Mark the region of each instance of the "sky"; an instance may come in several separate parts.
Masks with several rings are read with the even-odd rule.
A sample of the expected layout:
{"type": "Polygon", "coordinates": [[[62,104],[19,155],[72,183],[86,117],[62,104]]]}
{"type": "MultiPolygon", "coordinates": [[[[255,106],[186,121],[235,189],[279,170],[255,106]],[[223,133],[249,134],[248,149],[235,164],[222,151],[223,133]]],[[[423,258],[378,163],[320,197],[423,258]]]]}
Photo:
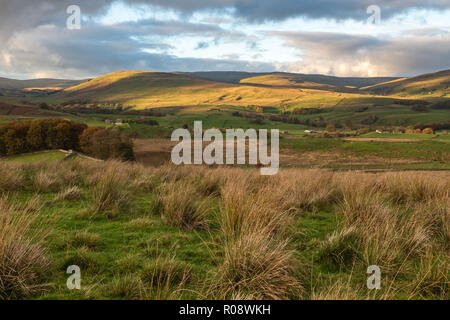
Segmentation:
{"type": "Polygon", "coordinates": [[[386,76],[410,76],[450,69],[450,0],[214,0],[125,0],[119,1],[97,0],[0,0],[0,77],[21,79],[44,78],[79,79],[90,78],[120,70],[138,70],[171,72],[210,71],[287,72],[365,77],[386,76]],[[76,25],[77,12],[66,10],[74,5],[80,9],[80,24],[76,25]]]}

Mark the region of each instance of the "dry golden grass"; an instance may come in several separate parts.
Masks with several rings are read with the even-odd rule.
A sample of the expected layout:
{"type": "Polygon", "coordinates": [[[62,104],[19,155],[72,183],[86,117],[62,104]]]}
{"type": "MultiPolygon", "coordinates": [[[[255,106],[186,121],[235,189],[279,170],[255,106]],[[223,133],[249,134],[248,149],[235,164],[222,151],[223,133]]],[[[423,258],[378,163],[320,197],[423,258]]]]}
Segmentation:
{"type": "Polygon", "coordinates": [[[17,299],[24,298],[41,291],[45,288],[44,280],[50,264],[46,250],[43,246],[44,240],[49,233],[42,228],[38,228],[35,224],[38,217],[36,210],[38,199],[33,199],[27,206],[22,206],[8,198],[4,197],[0,199],[0,299],[17,299]]]}
{"type": "Polygon", "coordinates": [[[8,192],[20,190],[24,185],[25,181],[24,180],[24,175],[22,167],[20,165],[16,165],[12,163],[2,163],[0,167],[0,192],[8,192]]]}
{"type": "Polygon", "coordinates": [[[76,186],[72,186],[67,188],[62,191],[55,197],[54,201],[65,201],[63,200],[70,201],[76,201],[82,199],[82,193],[80,188],[76,186]]]}
{"type": "MultiPolygon", "coordinates": [[[[110,217],[129,212],[134,200],[146,202],[144,216],[130,216],[130,220],[124,222],[127,229],[149,232],[161,222],[158,216],[149,217],[147,204],[156,199],[154,209],[165,222],[186,231],[204,231],[212,240],[211,260],[217,263],[203,279],[198,279],[199,297],[227,299],[391,299],[400,297],[413,299],[430,297],[448,299],[450,234],[450,178],[447,172],[434,173],[428,172],[389,173],[335,172],[323,170],[282,170],[274,177],[262,177],[257,170],[167,165],[159,168],[150,168],[113,161],[102,163],[74,160],[53,165],[42,163],[16,165],[0,164],[0,190],[14,195],[23,189],[36,193],[54,192],[57,201],[89,201],[89,217],[110,217]],[[302,219],[325,214],[335,215],[338,223],[313,242],[302,244],[294,229],[302,219]],[[307,246],[318,252],[317,263],[338,269],[329,278],[305,280],[306,267],[296,248],[307,246]],[[382,269],[384,291],[374,294],[368,294],[364,283],[345,277],[354,272],[365,278],[365,267],[376,264],[382,269]],[[87,198],[81,199],[81,189],[87,198]],[[306,285],[310,281],[318,286],[306,285]],[[149,198],[143,201],[142,194],[149,198]]],[[[0,298],[26,297],[41,290],[49,263],[43,244],[45,234],[35,227],[38,206],[36,200],[25,205],[3,197],[0,202],[0,298]]],[[[189,267],[182,262],[158,253],[145,256],[148,261],[140,276],[128,276],[108,283],[107,289],[116,297],[138,299],[163,299],[183,297],[189,277],[189,267]]],[[[88,270],[96,270],[100,267],[93,251],[102,246],[99,236],[82,230],[66,239],[65,245],[72,250],[64,262],[81,265],[88,270]]],[[[118,262],[119,269],[126,274],[127,266],[140,264],[142,256],[118,262]]]]}
{"type": "Polygon", "coordinates": [[[174,256],[164,256],[160,254],[153,262],[144,267],[142,278],[144,285],[143,287],[144,291],[143,298],[150,300],[171,300],[178,299],[185,287],[185,286],[189,279],[190,272],[190,268],[176,260],[174,256]]]}
{"type": "Polygon", "coordinates": [[[121,214],[130,212],[132,204],[128,189],[129,188],[130,176],[126,165],[118,162],[112,162],[105,166],[105,169],[104,169],[91,179],[96,182],[89,188],[92,195],[91,207],[89,211],[88,215],[95,216],[100,214],[109,217],[113,217],[121,214]]]}
{"type": "Polygon", "coordinates": [[[221,299],[231,299],[244,296],[248,298],[259,299],[278,299],[299,298],[302,287],[295,276],[295,260],[292,252],[288,248],[289,241],[286,236],[286,230],[289,225],[291,218],[290,212],[282,208],[284,200],[281,194],[277,192],[267,179],[259,177],[252,172],[242,173],[231,171],[219,173],[224,175],[224,183],[220,190],[221,204],[219,219],[224,253],[224,260],[215,276],[208,294],[221,299]]]}
{"type": "Polygon", "coordinates": [[[229,298],[239,294],[251,295],[253,298],[262,299],[286,299],[290,298],[299,299],[302,288],[295,276],[295,261],[293,257],[293,253],[287,248],[288,244],[287,240],[278,241],[265,234],[250,233],[252,234],[241,235],[238,239],[227,242],[224,247],[225,253],[223,265],[220,267],[214,282],[214,290],[219,292],[219,297],[223,299],[229,298]]]}
{"type": "Polygon", "coordinates": [[[449,182],[442,182],[438,177],[432,178],[428,175],[419,174],[409,175],[398,174],[368,175],[352,173],[337,176],[340,196],[337,208],[342,218],[340,228],[331,235],[327,241],[323,244],[322,257],[342,267],[347,267],[358,261],[364,265],[378,265],[384,273],[394,277],[407,272],[407,262],[409,258],[421,257],[434,246],[448,246],[448,236],[449,218],[448,206],[449,202],[448,189],[444,189],[449,182]]]}
{"type": "Polygon", "coordinates": [[[337,191],[337,187],[334,182],[334,178],[335,174],[333,172],[321,170],[310,170],[302,172],[291,170],[280,173],[277,185],[278,187],[283,189],[284,195],[289,207],[291,207],[306,211],[315,211],[334,202],[337,191]]]}
{"type": "Polygon", "coordinates": [[[208,224],[208,215],[210,211],[210,198],[201,199],[198,194],[194,185],[183,181],[179,181],[177,182],[167,182],[161,185],[155,210],[158,210],[163,220],[164,221],[172,225],[177,226],[185,230],[190,231],[202,228],[207,228],[208,224]]]}
{"type": "Polygon", "coordinates": [[[258,189],[258,181],[259,177],[254,174],[248,174],[246,175],[230,175],[221,189],[221,206],[219,219],[223,235],[227,238],[234,239],[244,234],[263,232],[269,235],[277,232],[281,233],[288,227],[291,216],[288,210],[283,210],[283,198],[273,187],[267,186],[263,186],[258,189]]]}

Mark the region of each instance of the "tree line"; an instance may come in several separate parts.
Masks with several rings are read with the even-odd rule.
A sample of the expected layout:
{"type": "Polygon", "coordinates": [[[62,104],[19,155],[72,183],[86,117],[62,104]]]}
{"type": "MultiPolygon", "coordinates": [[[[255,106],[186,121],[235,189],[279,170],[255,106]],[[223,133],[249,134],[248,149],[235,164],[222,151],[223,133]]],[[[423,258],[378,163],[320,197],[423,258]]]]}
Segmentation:
{"type": "Polygon", "coordinates": [[[126,133],[121,132],[119,128],[107,129],[103,128],[89,127],[87,125],[62,119],[42,119],[32,121],[14,122],[0,125],[0,156],[12,155],[47,150],[62,149],[79,151],[100,159],[119,158],[125,160],[134,160],[133,148],[132,141],[126,133]]]}

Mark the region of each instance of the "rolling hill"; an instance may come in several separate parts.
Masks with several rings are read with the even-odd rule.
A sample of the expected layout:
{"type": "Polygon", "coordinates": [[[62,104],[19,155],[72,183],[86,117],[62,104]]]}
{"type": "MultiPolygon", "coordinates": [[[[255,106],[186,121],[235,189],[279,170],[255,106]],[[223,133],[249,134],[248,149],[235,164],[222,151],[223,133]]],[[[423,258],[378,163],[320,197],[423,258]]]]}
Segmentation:
{"type": "Polygon", "coordinates": [[[403,98],[414,99],[434,99],[448,95],[448,85],[450,81],[450,70],[410,78],[343,78],[319,75],[309,75],[285,73],[208,72],[186,73],[174,73],[139,71],[119,71],[89,80],[58,80],[54,79],[14,80],[0,78],[0,89],[6,90],[0,100],[14,104],[24,101],[33,104],[44,102],[56,105],[61,103],[105,106],[118,104],[139,109],[166,107],[190,107],[229,106],[242,107],[263,106],[289,110],[293,108],[323,108],[338,107],[361,108],[375,106],[395,106],[395,99],[403,98]],[[8,90],[19,91],[19,95],[10,95],[8,90]]]}
{"type": "Polygon", "coordinates": [[[97,103],[103,104],[108,103],[119,103],[144,108],[178,106],[227,105],[244,106],[255,105],[280,107],[303,103],[310,106],[323,107],[336,105],[344,97],[359,97],[361,94],[347,95],[342,93],[338,94],[330,90],[304,90],[294,86],[290,87],[240,83],[236,84],[196,78],[189,74],[179,73],[146,72],[134,71],[119,71],[84,82],[76,86],[68,88],[52,97],[58,101],[67,101],[97,103]]]}
{"type": "Polygon", "coordinates": [[[0,89],[11,90],[25,90],[40,89],[42,90],[47,89],[58,90],[66,88],[76,85],[86,80],[75,80],[53,79],[43,79],[19,80],[4,78],[0,78],[0,89]]]}
{"type": "Polygon", "coordinates": [[[195,78],[221,82],[240,84],[249,84],[288,87],[309,88],[322,88],[326,90],[330,89],[337,90],[350,87],[359,88],[398,79],[394,77],[375,77],[371,78],[351,77],[339,77],[323,75],[286,73],[280,72],[264,73],[230,72],[195,72],[191,73],[183,73],[195,78]]]}
{"type": "Polygon", "coordinates": [[[403,97],[441,97],[448,96],[450,92],[449,86],[450,84],[450,70],[446,70],[439,72],[421,75],[415,77],[398,79],[365,87],[362,90],[381,95],[397,95],[403,97]]]}

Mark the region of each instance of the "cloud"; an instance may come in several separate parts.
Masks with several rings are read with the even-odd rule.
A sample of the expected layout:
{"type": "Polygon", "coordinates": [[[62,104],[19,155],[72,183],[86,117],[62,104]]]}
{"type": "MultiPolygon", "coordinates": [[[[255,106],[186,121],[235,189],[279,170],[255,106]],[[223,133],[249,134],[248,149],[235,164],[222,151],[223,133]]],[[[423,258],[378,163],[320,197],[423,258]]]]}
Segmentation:
{"type": "MultiPolygon", "coordinates": [[[[131,5],[147,5],[176,11],[184,15],[188,15],[198,12],[231,10],[238,17],[257,22],[272,20],[282,20],[293,17],[323,18],[336,20],[349,19],[365,20],[367,16],[367,8],[374,4],[374,0],[320,0],[280,0],[276,1],[270,0],[122,0],[122,2],[131,5]]],[[[67,16],[65,10],[69,3],[58,0],[36,0],[31,3],[29,0],[0,1],[0,30],[2,30],[0,37],[6,38],[7,34],[44,24],[59,22],[63,24],[67,16]]],[[[382,9],[382,16],[388,18],[412,9],[425,9],[446,10],[450,9],[449,1],[441,0],[377,0],[376,4],[382,9]]],[[[74,2],[81,7],[83,14],[91,16],[106,12],[110,5],[116,1],[110,0],[78,0],[74,2]]]]}
{"type": "MultiPolygon", "coordinates": [[[[123,69],[170,71],[232,70],[266,72],[272,70],[359,76],[415,74],[449,68],[449,32],[444,28],[432,26],[406,32],[396,38],[383,35],[378,36],[309,31],[299,32],[264,32],[252,30],[256,25],[276,29],[277,24],[265,24],[264,21],[280,21],[293,17],[322,18],[336,20],[355,19],[361,22],[367,18],[366,8],[373,4],[373,0],[199,0],[122,0],[125,5],[136,6],[148,5],[150,7],[135,7],[142,10],[158,8],[162,18],[147,17],[106,25],[102,24],[100,18],[109,12],[112,4],[117,3],[110,0],[76,0],[83,13],[83,25],[81,30],[69,30],[65,28],[68,2],[57,0],[18,0],[10,1],[0,0],[0,76],[32,77],[45,75],[62,78],[83,78],[123,69]],[[164,15],[169,11],[177,13],[164,15]]],[[[381,7],[383,19],[418,8],[442,10],[450,8],[447,0],[376,0],[377,5],[381,7]]]]}
{"type": "Polygon", "coordinates": [[[294,17],[323,18],[339,20],[346,19],[355,19],[359,20],[367,18],[367,8],[371,5],[377,4],[381,9],[384,17],[391,17],[407,11],[411,9],[433,9],[438,10],[449,9],[450,5],[448,1],[438,0],[355,0],[284,0],[280,0],[276,1],[272,0],[152,0],[148,1],[128,0],[127,2],[132,4],[141,3],[156,5],[164,8],[173,9],[185,14],[189,14],[198,11],[232,9],[238,17],[244,18],[251,21],[284,20],[284,19],[294,17]]]}
{"type": "MultiPolygon", "coordinates": [[[[162,43],[150,44],[135,40],[130,36],[136,34],[136,30],[128,28],[128,25],[106,26],[86,26],[79,30],[70,30],[58,28],[52,25],[46,25],[17,34],[10,39],[0,55],[0,64],[2,71],[6,74],[21,74],[25,77],[34,77],[38,76],[65,78],[80,78],[91,77],[119,70],[189,71],[204,70],[248,70],[257,72],[275,70],[274,66],[266,63],[243,61],[228,59],[209,59],[179,58],[169,54],[153,53],[144,52],[143,48],[156,47],[167,49],[167,45],[162,43]]],[[[143,35],[147,33],[144,27],[138,34],[143,35]]]]}
{"type": "Polygon", "coordinates": [[[319,32],[285,32],[276,34],[285,39],[287,46],[293,47],[302,52],[302,60],[296,63],[286,64],[278,67],[291,72],[308,73],[316,73],[343,76],[410,76],[428,72],[449,69],[450,53],[450,35],[445,33],[434,34],[425,33],[426,37],[417,35],[398,38],[381,38],[372,36],[319,32]]]}

